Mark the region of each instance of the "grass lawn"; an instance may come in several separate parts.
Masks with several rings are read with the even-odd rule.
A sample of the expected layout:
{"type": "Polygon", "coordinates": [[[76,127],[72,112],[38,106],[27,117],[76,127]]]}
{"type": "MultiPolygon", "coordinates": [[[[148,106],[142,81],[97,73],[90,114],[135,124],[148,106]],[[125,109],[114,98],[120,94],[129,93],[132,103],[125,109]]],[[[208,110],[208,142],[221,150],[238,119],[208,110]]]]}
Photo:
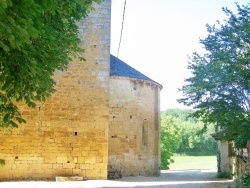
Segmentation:
{"type": "Polygon", "coordinates": [[[175,155],[173,158],[175,162],[170,164],[170,170],[178,170],[195,169],[217,169],[217,160],[216,156],[195,156],[175,155]]]}

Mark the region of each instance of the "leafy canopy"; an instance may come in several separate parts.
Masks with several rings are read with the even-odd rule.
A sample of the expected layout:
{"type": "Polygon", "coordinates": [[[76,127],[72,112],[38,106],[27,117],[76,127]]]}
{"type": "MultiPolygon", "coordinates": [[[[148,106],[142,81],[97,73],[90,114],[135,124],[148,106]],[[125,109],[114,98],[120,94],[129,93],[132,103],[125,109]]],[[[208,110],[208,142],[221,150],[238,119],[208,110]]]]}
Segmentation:
{"type": "Polygon", "coordinates": [[[165,109],[167,110],[161,112],[161,116],[165,116],[170,117],[178,129],[178,136],[181,141],[179,145],[175,147],[177,148],[176,149],[175,153],[189,155],[215,155],[217,151],[216,147],[216,143],[215,139],[211,136],[215,133],[215,129],[214,125],[208,124],[206,130],[207,131],[203,131],[204,127],[204,123],[193,117],[190,117],[190,114],[194,113],[196,111],[192,109],[181,109],[175,108],[177,109],[165,109]]]}
{"type": "Polygon", "coordinates": [[[176,125],[175,125],[171,116],[161,115],[161,169],[169,169],[169,167],[170,163],[174,162],[172,158],[173,155],[176,151],[179,146],[180,142],[179,130],[176,125]]]}
{"type": "Polygon", "coordinates": [[[8,0],[4,1],[0,1],[0,127],[17,127],[16,121],[20,123],[25,122],[20,113],[15,103],[21,100],[30,107],[34,107],[36,101],[43,101],[53,93],[55,82],[52,77],[56,70],[65,70],[72,57],[79,57],[83,51],[79,46],[80,41],[78,37],[78,27],[75,23],[87,15],[92,8],[92,2],[99,2],[102,0],[35,0],[23,1],[8,0]]]}
{"type": "Polygon", "coordinates": [[[219,136],[223,139],[235,141],[238,145],[244,145],[245,141],[250,139],[250,10],[249,6],[240,6],[236,4],[238,10],[236,14],[224,7],[223,10],[229,18],[223,23],[219,22],[217,26],[211,26],[207,25],[208,36],[203,40],[201,38],[200,42],[204,47],[206,51],[204,54],[195,53],[190,57],[190,61],[188,67],[191,71],[193,76],[185,80],[185,85],[180,89],[185,96],[177,101],[188,106],[193,106],[197,111],[192,115],[195,117],[199,117],[206,123],[216,123],[220,128],[219,136]]]}

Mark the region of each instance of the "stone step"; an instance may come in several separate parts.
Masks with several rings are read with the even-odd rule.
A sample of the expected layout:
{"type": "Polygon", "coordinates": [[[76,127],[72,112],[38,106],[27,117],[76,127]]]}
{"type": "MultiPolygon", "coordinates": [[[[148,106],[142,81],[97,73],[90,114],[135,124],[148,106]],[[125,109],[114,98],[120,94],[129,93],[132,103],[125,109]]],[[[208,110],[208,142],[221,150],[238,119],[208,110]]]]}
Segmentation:
{"type": "Polygon", "coordinates": [[[56,178],[56,182],[60,182],[71,181],[83,181],[83,177],[75,176],[57,176],[56,178]]]}

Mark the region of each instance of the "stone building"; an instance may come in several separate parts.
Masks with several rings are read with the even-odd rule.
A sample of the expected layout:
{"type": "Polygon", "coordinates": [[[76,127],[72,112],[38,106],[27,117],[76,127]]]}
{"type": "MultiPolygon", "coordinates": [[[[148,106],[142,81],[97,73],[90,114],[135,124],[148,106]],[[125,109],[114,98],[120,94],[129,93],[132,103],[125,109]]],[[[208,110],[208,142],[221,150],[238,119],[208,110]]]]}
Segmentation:
{"type": "Polygon", "coordinates": [[[79,35],[81,39],[81,45],[85,50],[86,61],[74,60],[69,64],[67,72],[56,72],[54,76],[56,81],[56,92],[43,103],[39,103],[33,110],[22,104],[18,105],[27,124],[20,124],[18,129],[13,129],[11,133],[0,135],[0,159],[5,160],[6,164],[0,167],[0,180],[29,179],[53,179],[57,176],[80,176],[86,179],[108,179],[108,172],[119,172],[122,176],[135,175],[160,175],[160,143],[160,104],[159,96],[161,85],[142,74],[110,54],[110,32],[111,10],[111,0],[105,0],[100,4],[95,4],[95,10],[85,19],[79,22],[79,35]]]}
{"type": "Polygon", "coordinates": [[[127,176],[132,175],[159,175],[160,166],[159,162],[160,150],[159,152],[160,138],[159,134],[160,132],[160,118],[159,120],[160,110],[159,108],[160,104],[159,97],[162,86],[115,57],[111,55],[110,68],[110,96],[110,113],[109,136],[108,146],[109,148],[109,170],[121,171],[123,175],[127,176]]]}
{"type": "Polygon", "coordinates": [[[225,172],[231,174],[233,178],[237,178],[242,176],[244,174],[246,170],[250,170],[250,141],[247,141],[246,145],[242,148],[235,148],[233,142],[225,141],[219,139],[217,140],[218,148],[219,152],[217,157],[218,161],[218,172],[225,172]]]}

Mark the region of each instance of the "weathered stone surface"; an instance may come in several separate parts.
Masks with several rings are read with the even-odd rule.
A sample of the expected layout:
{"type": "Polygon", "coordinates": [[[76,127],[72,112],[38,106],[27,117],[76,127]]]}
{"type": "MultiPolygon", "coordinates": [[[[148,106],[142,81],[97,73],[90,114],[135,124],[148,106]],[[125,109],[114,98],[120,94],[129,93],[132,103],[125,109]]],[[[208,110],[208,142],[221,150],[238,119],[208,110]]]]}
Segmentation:
{"type": "Polygon", "coordinates": [[[0,179],[54,179],[59,174],[65,176],[77,175],[86,179],[107,179],[108,143],[109,107],[109,72],[110,50],[110,18],[111,0],[105,0],[101,4],[95,5],[95,10],[84,20],[79,22],[80,30],[81,45],[85,50],[84,56],[86,61],[75,60],[70,63],[67,71],[63,72],[56,72],[54,76],[56,81],[56,92],[44,103],[39,103],[35,109],[30,109],[21,104],[19,106],[23,116],[28,122],[24,125],[20,125],[18,129],[13,129],[10,134],[1,135],[0,140],[0,159],[5,159],[7,164],[0,168],[0,179]],[[99,26],[103,29],[94,29],[99,26]]]}
{"type": "Polygon", "coordinates": [[[45,179],[61,181],[75,181],[82,178],[87,179],[115,179],[126,176],[147,175],[159,175],[160,157],[160,102],[159,98],[161,86],[154,82],[130,78],[110,76],[110,32],[111,0],[104,0],[101,4],[95,5],[95,10],[86,19],[79,22],[79,36],[81,40],[81,45],[85,50],[86,61],[73,60],[69,65],[68,70],[64,72],[57,71],[54,76],[56,81],[56,92],[43,103],[38,104],[35,109],[26,108],[23,104],[19,104],[23,117],[27,120],[27,124],[21,125],[8,134],[0,135],[0,159],[4,159],[6,164],[0,168],[0,180],[41,180],[45,179]]]}
{"type": "Polygon", "coordinates": [[[114,179],[118,179],[122,178],[122,174],[121,171],[117,170],[109,170],[108,173],[108,179],[110,180],[114,179]]]}
{"type": "Polygon", "coordinates": [[[149,81],[131,78],[111,76],[110,81],[110,114],[109,137],[109,172],[120,171],[123,176],[129,176],[144,175],[148,176],[153,175],[160,175],[160,121],[159,116],[160,112],[159,97],[161,86],[153,82],[149,81]]]}
{"type": "Polygon", "coordinates": [[[75,176],[57,176],[56,179],[57,182],[74,181],[83,181],[84,180],[83,177],[75,176]]]}

